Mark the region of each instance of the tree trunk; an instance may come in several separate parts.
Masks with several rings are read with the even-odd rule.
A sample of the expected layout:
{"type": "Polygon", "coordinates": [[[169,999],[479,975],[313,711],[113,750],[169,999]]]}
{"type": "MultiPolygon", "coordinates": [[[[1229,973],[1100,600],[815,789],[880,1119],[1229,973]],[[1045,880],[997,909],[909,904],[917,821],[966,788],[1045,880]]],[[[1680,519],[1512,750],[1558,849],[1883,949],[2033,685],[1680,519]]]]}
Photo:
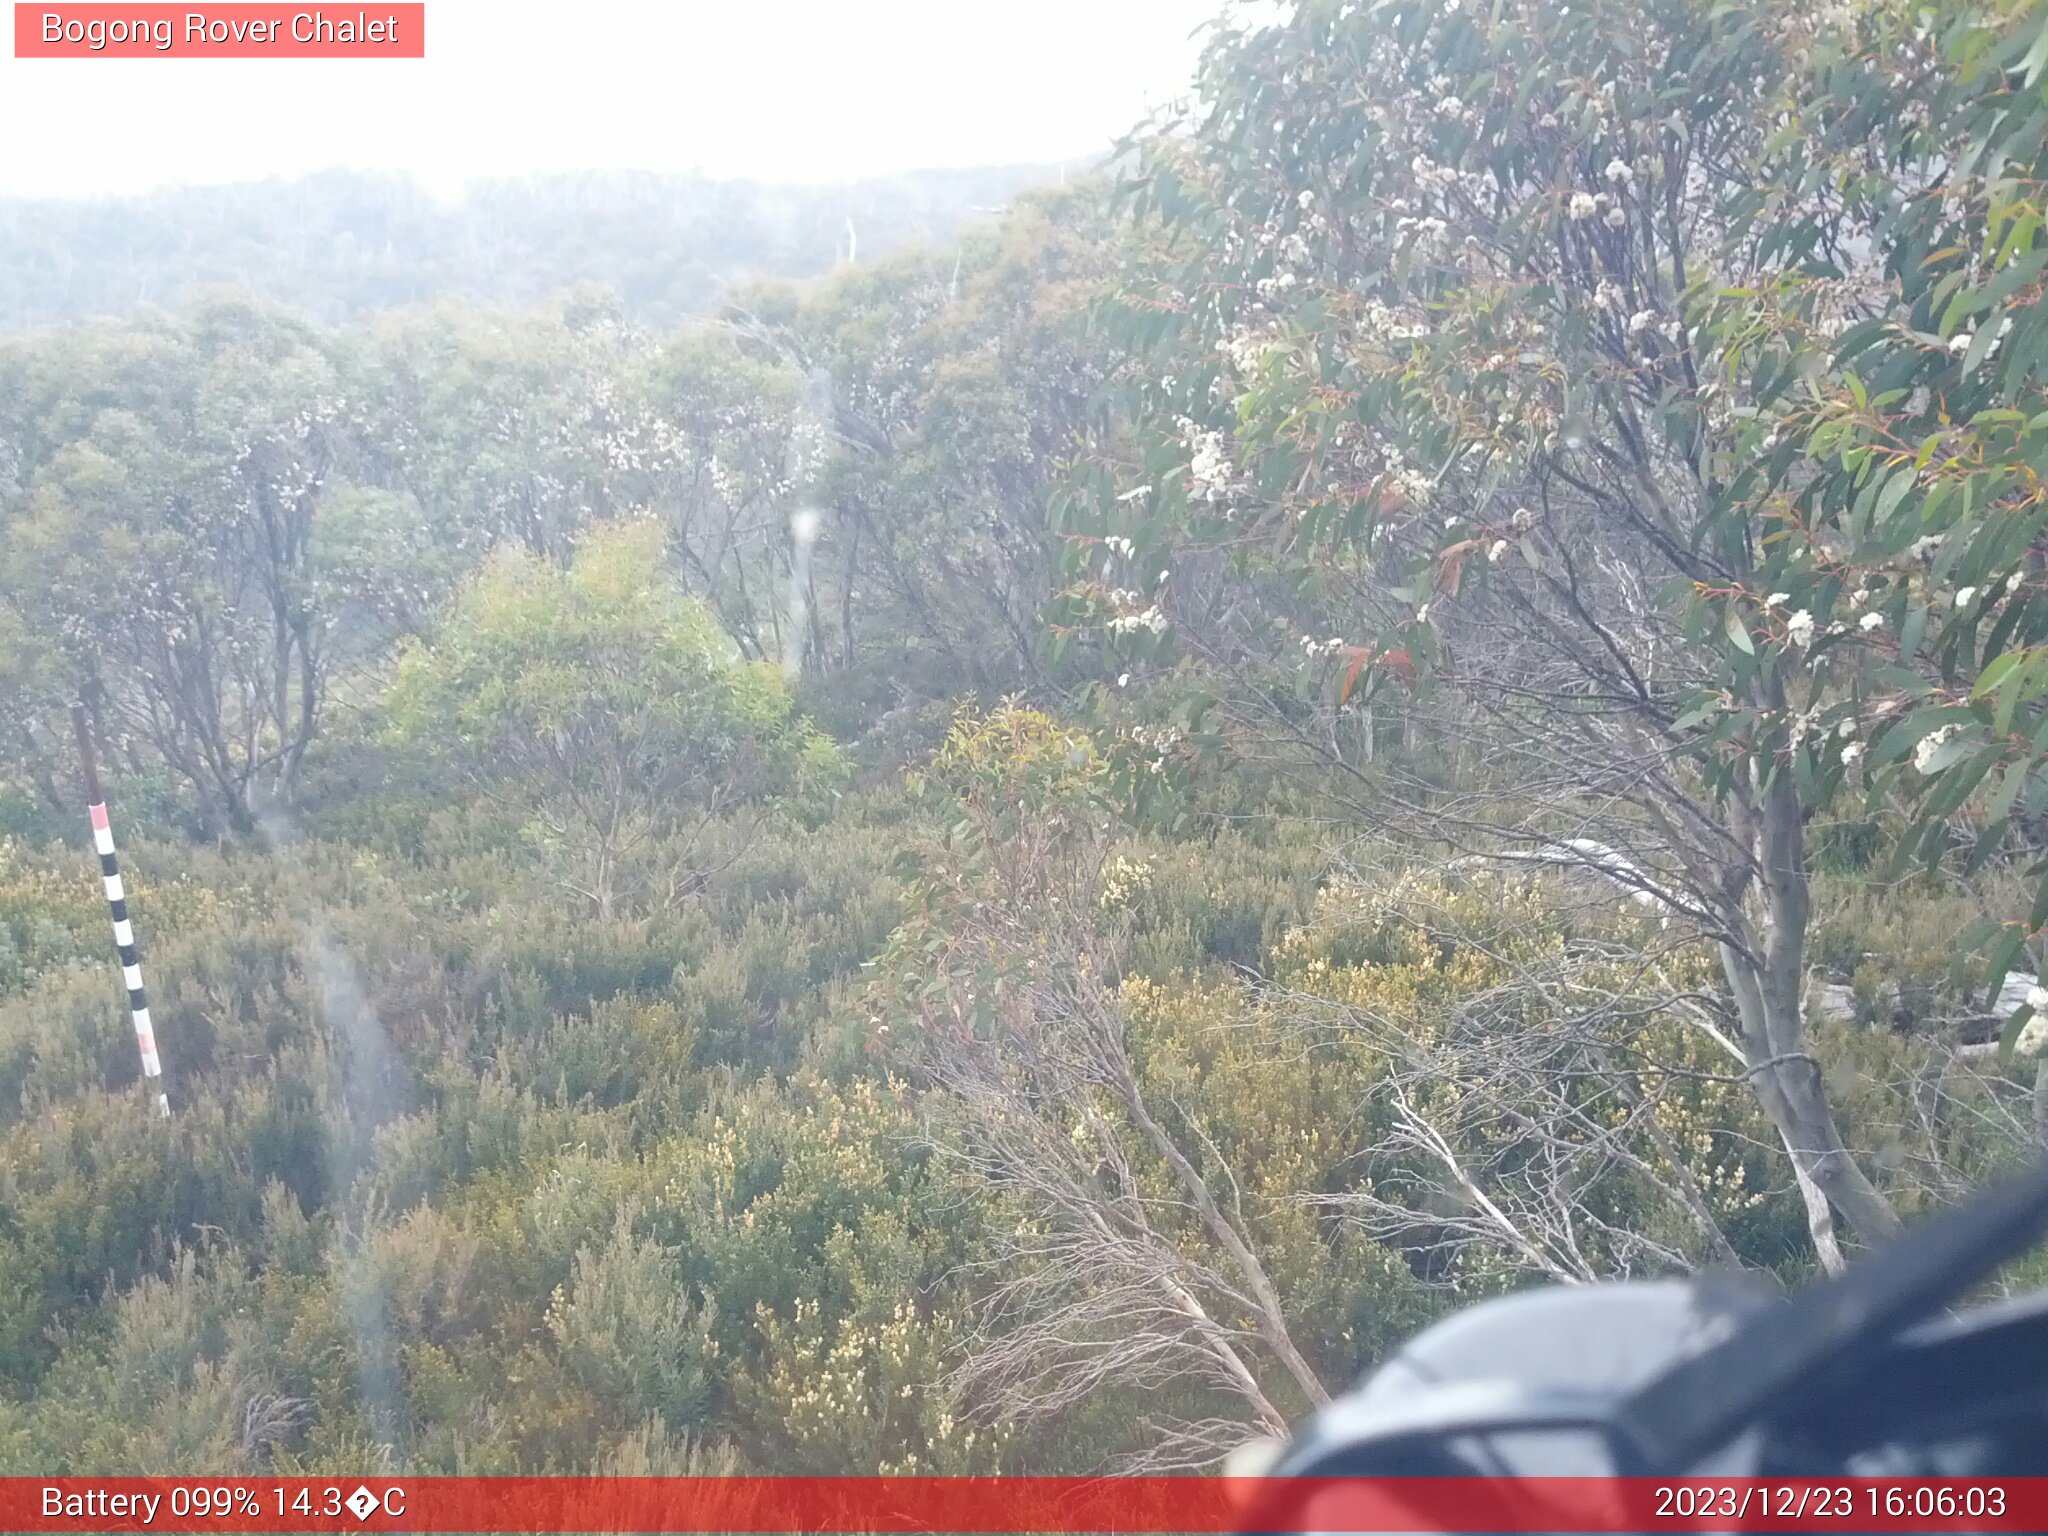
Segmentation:
{"type": "Polygon", "coordinates": [[[1246,1238],[1224,1215],[1206,1181],[1169,1134],[1150,1113],[1127,1061],[1119,1060],[1118,1089],[1127,1109],[1157,1153],[1167,1162],[1189,1197],[1206,1231],[1234,1260],[1256,1303],[1258,1330],[1313,1407],[1321,1407],[1331,1401],[1327,1390],[1292,1339],[1279,1293],[1246,1238]]]}
{"type": "Polygon", "coordinates": [[[1901,1223],[1889,1202],[1863,1172],[1842,1142],[1818,1063],[1808,1054],[1803,1022],[1804,950],[1810,918],[1810,897],[1803,838],[1803,814],[1789,782],[1782,780],[1759,793],[1759,802],[1743,818],[1759,876],[1764,931],[1758,933],[1739,912],[1732,914],[1739,942],[1723,941],[1719,953],[1741,1020],[1741,1043],[1754,1090],[1787,1150],[1808,1201],[1810,1222],[1824,1263],[1836,1248],[1831,1226],[1813,1206],[1810,1190],[1818,1190],[1832,1211],[1845,1218],[1866,1242],[1896,1234],[1901,1223]]]}

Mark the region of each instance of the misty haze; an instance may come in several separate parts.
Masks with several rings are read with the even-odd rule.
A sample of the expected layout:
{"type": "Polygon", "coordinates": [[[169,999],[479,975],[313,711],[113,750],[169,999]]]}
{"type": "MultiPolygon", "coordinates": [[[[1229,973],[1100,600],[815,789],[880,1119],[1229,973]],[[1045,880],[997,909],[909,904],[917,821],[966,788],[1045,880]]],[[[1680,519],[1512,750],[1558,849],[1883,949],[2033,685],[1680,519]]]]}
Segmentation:
{"type": "Polygon", "coordinates": [[[1531,1474],[1839,1478],[1860,1528],[2021,1529],[2047,1431],[2048,1261],[2025,1245],[2048,1215],[2048,323],[2048,21],[2016,0],[1449,0],[720,6],[428,0],[423,57],[11,57],[0,73],[0,975],[0,1473],[334,1480],[326,1528],[398,1529],[338,1502],[367,1477],[1237,1473],[1531,1474]]]}

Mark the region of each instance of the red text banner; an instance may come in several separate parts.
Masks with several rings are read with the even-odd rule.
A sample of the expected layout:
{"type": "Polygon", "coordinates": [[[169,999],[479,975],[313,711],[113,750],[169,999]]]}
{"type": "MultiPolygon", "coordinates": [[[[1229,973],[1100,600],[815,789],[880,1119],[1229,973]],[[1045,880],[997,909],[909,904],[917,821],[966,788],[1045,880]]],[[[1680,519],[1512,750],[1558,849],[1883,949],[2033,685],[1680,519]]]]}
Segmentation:
{"type": "Polygon", "coordinates": [[[229,3],[208,5],[15,3],[14,8],[14,50],[16,58],[425,58],[425,7],[424,3],[321,6],[257,3],[229,3]]]}
{"type": "Polygon", "coordinates": [[[357,1478],[0,1478],[0,1532],[607,1532],[1221,1533],[1242,1530],[1429,1532],[1682,1532],[1992,1532],[2048,1530],[2048,1478],[1949,1480],[1881,1479],[1396,1479],[780,1477],[670,1478],[409,1478],[382,1475],[357,1478]]]}

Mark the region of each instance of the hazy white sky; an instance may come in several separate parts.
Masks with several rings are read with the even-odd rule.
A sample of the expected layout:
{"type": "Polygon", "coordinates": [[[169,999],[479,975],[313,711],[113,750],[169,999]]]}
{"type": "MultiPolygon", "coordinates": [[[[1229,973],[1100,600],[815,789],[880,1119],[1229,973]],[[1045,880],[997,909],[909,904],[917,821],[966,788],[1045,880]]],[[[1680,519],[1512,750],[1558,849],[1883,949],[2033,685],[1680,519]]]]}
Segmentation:
{"type": "MultiPolygon", "coordinates": [[[[416,61],[0,59],[0,193],[81,196],[292,175],[335,166],[411,170],[437,190],[452,191],[472,177],[595,168],[683,171],[782,180],[836,180],[921,167],[1062,159],[1098,153],[1147,110],[1184,91],[1200,47],[1192,34],[1222,3],[1218,0],[533,0],[428,0],[428,58],[416,61]]],[[[357,5],[327,4],[328,13],[354,15],[357,5]]]]}

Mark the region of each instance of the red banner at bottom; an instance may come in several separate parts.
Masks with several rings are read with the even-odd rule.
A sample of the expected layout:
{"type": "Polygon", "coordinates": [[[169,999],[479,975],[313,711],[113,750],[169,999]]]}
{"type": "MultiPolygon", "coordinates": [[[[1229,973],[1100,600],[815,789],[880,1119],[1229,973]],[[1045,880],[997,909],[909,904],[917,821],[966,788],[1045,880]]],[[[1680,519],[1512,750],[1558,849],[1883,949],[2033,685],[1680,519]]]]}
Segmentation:
{"type": "Polygon", "coordinates": [[[1112,1533],[1337,1532],[2048,1532],[2048,1478],[1949,1480],[1881,1479],[1269,1479],[1182,1477],[1074,1478],[1025,1477],[377,1478],[0,1478],[0,1532],[41,1532],[775,1533],[790,1532],[1112,1533]]]}

